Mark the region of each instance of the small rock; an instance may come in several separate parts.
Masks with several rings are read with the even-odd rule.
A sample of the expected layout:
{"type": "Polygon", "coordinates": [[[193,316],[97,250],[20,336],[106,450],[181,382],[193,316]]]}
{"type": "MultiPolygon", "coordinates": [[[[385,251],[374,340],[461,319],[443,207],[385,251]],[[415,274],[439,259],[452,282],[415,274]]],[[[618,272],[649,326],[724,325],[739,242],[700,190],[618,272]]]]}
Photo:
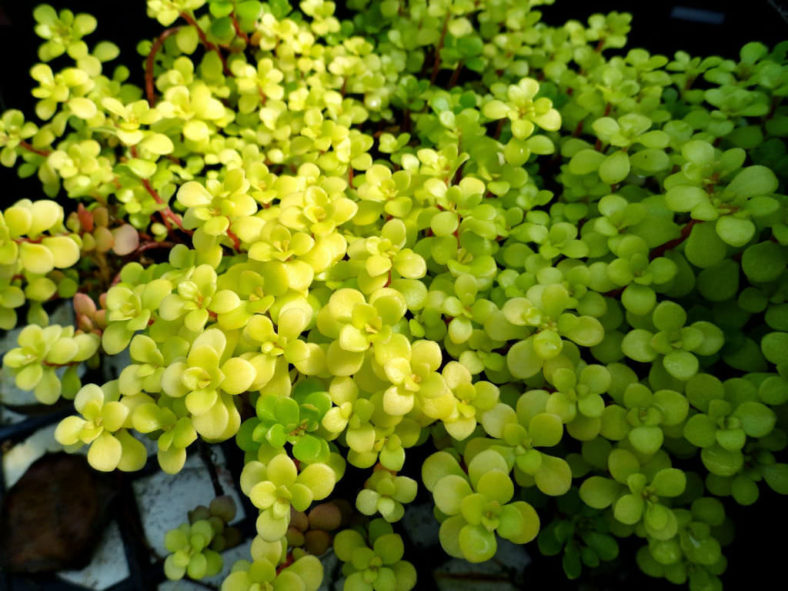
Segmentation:
{"type": "Polygon", "coordinates": [[[102,475],[91,469],[84,457],[58,453],[47,454],[30,466],[26,473],[8,492],[3,501],[0,517],[0,566],[12,572],[39,573],[86,566],[107,522],[109,504],[114,494],[106,475],[102,475]]]}

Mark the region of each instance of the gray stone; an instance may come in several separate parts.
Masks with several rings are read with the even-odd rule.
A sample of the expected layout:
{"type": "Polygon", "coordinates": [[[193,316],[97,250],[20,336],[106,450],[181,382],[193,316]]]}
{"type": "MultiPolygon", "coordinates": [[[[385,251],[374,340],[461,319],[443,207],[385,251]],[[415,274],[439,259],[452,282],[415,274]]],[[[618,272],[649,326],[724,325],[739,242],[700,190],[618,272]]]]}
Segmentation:
{"type": "MultiPolygon", "coordinates": [[[[135,480],[133,484],[146,537],[151,546],[159,556],[164,557],[167,553],[163,543],[166,532],[187,521],[187,512],[199,505],[208,505],[215,496],[208,470],[197,454],[190,454],[181,472],[175,475],[171,475],[161,472],[135,480]]],[[[216,448],[215,452],[217,472],[225,493],[231,495],[235,501],[238,510],[235,521],[242,519],[244,515],[243,509],[231,474],[224,465],[224,458],[220,449],[216,448]]]]}
{"type": "Polygon", "coordinates": [[[120,532],[116,522],[112,521],[105,530],[90,564],[82,570],[61,571],[58,576],[66,581],[98,591],[103,590],[123,580],[129,576],[129,569],[126,560],[120,532]]]}
{"type": "Polygon", "coordinates": [[[39,430],[22,442],[14,446],[2,456],[2,464],[6,486],[8,489],[21,478],[31,464],[48,452],[55,452],[60,451],[64,448],[54,440],[54,432],[57,425],[54,424],[39,430]]]}

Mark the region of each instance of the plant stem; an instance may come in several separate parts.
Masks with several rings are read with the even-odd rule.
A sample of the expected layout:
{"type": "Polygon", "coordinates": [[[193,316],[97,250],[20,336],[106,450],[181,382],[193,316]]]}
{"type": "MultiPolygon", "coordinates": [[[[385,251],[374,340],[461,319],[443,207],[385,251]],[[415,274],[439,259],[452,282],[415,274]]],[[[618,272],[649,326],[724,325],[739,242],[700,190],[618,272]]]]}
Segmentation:
{"type": "MultiPolygon", "coordinates": [[[[140,180],[145,189],[158,205],[164,206],[164,208],[159,210],[164,224],[168,231],[172,230],[170,220],[181,230],[189,234],[192,233],[183,226],[180,216],[176,215],[165,203],[151,184],[149,180],[144,178],[140,180]]],[[[138,158],[138,152],[135,146],[130,146],[130,150],[131,154],[134,158],[138,158]]]]}
{"type": "Polygon", "coordinates": [[[250,40],[247,34],[241,30],[235,11],[233,11],[231,15],[231,19],[237,36],[241,38],[248,45],[250,44],[250,40]]]}
{"type": "Polygon", "coordinates": [[[148,102],[151,107],[155,106],[156,100],[154,82],[154,74],[155,56],[164,44],[165,40],[173,34],[178,32],[181,26],[169,28],[165,30],[156,38],[146,59],[145,70],[145,83],[146,95],[148,102]]]}
{"type": "Polygon", "coordinates": [[[433,67],[429,83],[434,84],[440,68],[441,59],[440,61],[440,52],[444,45],[449,19],[449,12],[447,11],[438,43],[435,50],[435,56],[433,64],[433,67]]]}
{"type": "Polygon", "coordinates": [[[653,249],[649,256],[650,260],[663,256],[666,252],[678,246],[688,238],[694,225],[700,223],[700,220],[692,219],[682,227],[680,236],[677,238],[669,241],[653,249]]]}
{"type": "Polygon", "coordinates": [[[149,250],[157,249],[161,248],[170,249],[174,247],[175,243],[170,242],[166,241],[157,242],[153,241],[154,242],[147,242],[142,244],[133,252],[131,256],[135,256],[149,250]]]}
{"type": "Polygon", "coordinates": [[[223,65],[223,70],[226,77],[231,75],[226,63],[226,60],[219,47],[210,41],[207,37],[204,31],[197,22],[192,14],[186,11],[184,11],[179,14],[188,24],[196,29],[200,41],[207,50],[216,52],[220,59],[223,65]]]}
{"type": "Polygon", "coordinates": [[[461,60],[457,65],[453,72],[448,84],[448,88],[450,89],[457,85],[460,75],[463,68],[463,64],[461,60]]]}
{"type": "Polygon", "coordinates": [[[43,157],[46,157],[50,155],[51,151],[47,150],[38,149],[34,147],[26,141],[22,140],[19,144],[19,148],[20,147],[32,153],[34,153],[43,157]]]}
{"type": "Polygon", "coordinates": [[[213,462],[212,454],[208,445],[200,439],[199,444],[199,452],[202,460],[208,470],[214,492],[217,497],[222,496],[225,494],[224,490],[219,480],[215,464],[213,462]]]}
{"type": "Polygon", "coordinates": [[[452,184],[455,185],[459,184],[463,177],[463,171],[464,165],[466,161],[465,161],[458,167],[452,179],[452,184]]]}
{"type": "Polygon", "coordinates": [[[507,119],[506,116],[498,121],[498,123],[494,133],[493,136],[494,139],[497,140],[500,138],[504,125],[507,119]]]}
{"type": "Polygon", "coordinates": [[[241,245],[239,237],[228,227],[227,232],[228,237],[232,240],[234,249],[237,253],[241,251],[241,245]]]}

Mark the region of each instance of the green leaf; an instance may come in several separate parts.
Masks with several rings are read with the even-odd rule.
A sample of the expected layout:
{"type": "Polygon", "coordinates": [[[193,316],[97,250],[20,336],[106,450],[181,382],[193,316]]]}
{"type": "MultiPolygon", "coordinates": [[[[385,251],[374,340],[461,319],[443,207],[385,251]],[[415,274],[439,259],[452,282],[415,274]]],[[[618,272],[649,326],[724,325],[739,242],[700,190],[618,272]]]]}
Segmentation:
{"type": "Polygon", "coordinates": [[[624,337],[621,343],[621,351],[628,357],[636,361],[645,362],[651,362],[659,356],[651,345],[652,333],[642,329],[635,329],[628,332],[624,337]]]}
{"type": "Polygon", "coordinates": [[[210,33],[223,43],[229,43],[235,35],[235,31],[231,19],[227,16],[223,16],[212,21],[210,27],[210,33]]]}
{"type": "Polygon", "coordinates": [[[540,491],[551,496],[559,496],[565,494],[571,486],[572,476],[571,469],[569,465],[564,459],[543,454],[542,461],[538,470],[534,475],[535,482],[540,491]]]}
{"type": "Polygon", "coordinates": [[[646,455],[650,455],[659,450],[662,445],[664,437],[661,428],[656,426],[639,426],[630,430],[628,437],[631,444],[638,451],[646,455]]]}
{"type": "Polygon", "coordinates": [[[314,436],[307,434],[305,434],[293,445],[292,452],[295,458],[304,463],[313,463],[320,460],[322,448],[321,440],[314,436]]]}
{"type": "Polygon", "coordinates": [[[459,513],[462,500],[473,492],[466,478],[453,474],[449,474],[440,479],[432,490],[436,507],[447,515],[455,515],[459,513]]]}
{"type": "Polygon", "coordinates": [[[772,431],[777,419],[776,414],[768,407],[758,402],[752,401],[745,401],[740,404],[732,414],[740,419],[742,427],[748,436],[758,438],[766,436],[772,431]]]}
{"type": "Polygon", "coordinates": [[[739,218],[732,216],[724,216],[717,219],[715,230],[720,238],[728,244],[734,247],[741,247],[748,243],[753,238],[756,229],[754,223],[748,219],[739,218]]]}
{"type": "Polygon", "coordinates": [[[779,183],[777,178],[772,170],[764,166],[758,165],[743,168],[723,191],[738,198],[745,198],[773,193],[777,190],[779,183]]]}
{"type": "Polygon", "coordinates": [[[529,337],[514,344],[507,353],[506,359],[508,368],[514,378],[524,379],[529,378],[537,374],[541,369],[544,362],[542,358],[535,353],[533,337],[529,337]]]}
{"type": "Polygon", "coordinates": [[[595,509],[604,509],[612,505],[622,490],[622,486],[614,480],[598,476],[591,476],[584,481],[580,487],[579,491],[580,497],[586,504],[595,509]]]}
{"type": "Polygon", "coordinates": [[[726,245],[719,237],[715,228],[709,223],[700,223],[693,226],[689,237],[686,242],[685,250],[685,254],[690,263],[698,267],[703,268],[711,267],[720,263],[726,257],[726,245]]]}
{"type": "Polygon", "coordinates": [[[788,360],[788,332],[772,332],[765,335],[761,341],[761,350],[765,358],[776,365],[785,364],[788,360]]]}
{"type": "Polygon", "coordinates": [[[629,157],[626,152],[619,150],[606,157],[599,167],[599,175],[603,182],[611,185],[619,183],[625,179],[629,175],[630,169],[630,162],[629,157]]]}
{"type": "Polygon", "coordinates": [[[643,499],[639,496],[631,494],[624,494],[616,502],[614,506],[614,517],[620,522],[626,525],[633,525],[637,523],[641,520],[645,506],[643,499]]]}
{"type": "Polygon", "coordinates": [[[561,440],[563,433],[563,424],[559,416],[548,413],[539,413],[533,417],[528,425],[528,431],[535,447],[551,447],[557,445],[561,440]]]}
{"type": "Polygon", "coordinates": [[[679,350],[671,352],[663,358],[663,365],[666,371],[672,376],[681,381],[686,381],[697,373],[699,365],[697,357],[688,351],[679,350]]]}
{"type": "Polygon", "coordinates": [[[500,536],[516,544],[524,544],[529,542],[537,536],[540,526],[540,521],[537,513],[531,505],[522,501],[516,501],[507,505],[502,508],[499,517],[499,525],[497,531],[500,536]]]}
{"type": "Polygon", "coordinates": [[[785,248],[773,242],[762,242],[749,247],[744,251],[741,261],[743,271],[750,281],[755,282],[768,282],[777,279],[786,267],[787,261],[786,252],[785,248]]]}
{"type": "Polygon", "coordinates": [[[652,320],[656,328],[661,331],[671,331],[679,329],[685,324],[687,317],[686,313],[680,305],[672,301],[664,301],[657,305],[652,314],[652,320]]]}
{"type": "Polygon", "coordinates": [[[572,156],[568,165],[569,172],[576,175],[582,175],[591,173],[599,170],[600,166],[605,160],[604,154],[595,150],[589,149],[585,149],[578,152],[572,156]]]}
{"type": "Polygon", "coordinates": [[[684,472],[675,468],[665,468],[656,473],[651,484],[656,494],[661,497],[676,497],[683,493],[686,486],[686,476],[684,472]]]}
{"type": "Polygon", "coordinates": [[[476,490],[487,498],[498,502],[504,504],[510,501],[514,493],[514,486],[510,477],[504,472],[497,470],[493,470],[483,474],[479,479],[476,485],[476,490]]]}
{"type": "Polygon", "coordinates": [[[761,471],[766,481],[770,488],[779,494],[788,495],[788,464],[781,463],[777,463],[761,467],[761,471]]]}
{"type": "Polygon", "coordinates": [[[491,100],[483,105],[482,110],[482,114],[489,119],[494,120],[501,119],[507,116],[511,108],[504,102],[497,100],[491,100]]]}
{"type": "Polygon", "coordinates": [[[104,433],[91,444],[87,458],[90,465],[97,470],[106,472],[110,472],[117,468],[121,458],[123,449],[120,441],[115,437],[108,433],[104,433]]]}
{"type": "Polygon", "coordinates": [[[740,471],[743,465],[744,459],[742,453],[737,451],[726,450],[716,445],[705,448],[701,451],[701,458],[704,465],[711,473],[720,476],[732,476],[740,471]]]}
{"type": "Polygon", "coordinates": [[[665,196],[666,203],[671,210],[678,212],[685,212],[690,211],[699,205],[708,202],[708,196],[706,192],[699,187],[688,185],[679,185],[668,190],[665,196]]]}
{"type": "Polygon", "coordinates": [[[136,158],[132,158],[125,162],[126,164],[133,173],[139,177],[145,179],[149,179],[156,172],[157,168],[156,163],[136,158]]]}
{"type": "Polygon", "coordinates": [[[468,525],[463,526],[459,533],[459,547],[464,557],[471,563],[477,563],[486,561],[493,557],[497,549],[495,534],[489,531],[480,525],[468,525]]]}

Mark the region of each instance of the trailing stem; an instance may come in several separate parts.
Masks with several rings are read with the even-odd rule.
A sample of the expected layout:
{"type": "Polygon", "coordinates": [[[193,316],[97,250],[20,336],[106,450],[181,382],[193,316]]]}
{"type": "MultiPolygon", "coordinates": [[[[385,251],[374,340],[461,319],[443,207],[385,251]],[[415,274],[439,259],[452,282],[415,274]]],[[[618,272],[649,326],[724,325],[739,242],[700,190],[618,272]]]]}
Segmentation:
{"type": "Polygon", "coordinates": [[[189,25],[194,27],[203,46],[210,51],[216,52],[222,62],[224,74],[229,77],[231,74],[227,66],[226,60],[219,47],[208,39],[203,29],[199,25],[192,15],[188,12],[184,11],[179,14],[189,25]]]}
{"type": "Polygon", "coordinates": [[[163,45],[167,38],[179,31],[181,27],[171,27],[165,30],[156,38],[146,59],[145,70],[145,83],[146,95],[148,102],[151,107],[155,106],[156,101],[154,81],[154,68],[156,55],[163,45]]]}
{"type": "Polygon", "coordinates": [[[34,147],[26,141],[19,141],[19,146],[24,149],[30,152],[38,155],[44,157],[48,157],[51,152],[47,150],[38,149],[34,147]]]}
{"type": "Polygon", "coordinates": [[[435,56],[430,80],[430,84],[434,84],[440,68],[441,59],[440,58],[440,52],[444,45],[449,19],[449,12],[447,11],[438,43],[435,50],[435,56]]]}
{"type": "Polygon", "coordinates": [[[675,239],[666,242],[652,250],[649,256],[650,261],[662,256],[668,251],[678,246],[688,238],[693,228],[700,220],[692,219],[684,225],[681,230],[680,236],[675,239]]]}
{"type": "MultiPolygon", "coordinates": [[[[170,209],[156,191],[148,179],[143,179],[140,180],[145,189],[158,205],[165,206],[159,211],[163,222],[168,231],[173,230],[170,221],[176,225],[179,229],[191,235],[191,231],[187,230],[183,225],[181,218],[170,209]]],[[[134,159],[138,157],[136,146],[131,146],[130,151],[134,159]]]]}

